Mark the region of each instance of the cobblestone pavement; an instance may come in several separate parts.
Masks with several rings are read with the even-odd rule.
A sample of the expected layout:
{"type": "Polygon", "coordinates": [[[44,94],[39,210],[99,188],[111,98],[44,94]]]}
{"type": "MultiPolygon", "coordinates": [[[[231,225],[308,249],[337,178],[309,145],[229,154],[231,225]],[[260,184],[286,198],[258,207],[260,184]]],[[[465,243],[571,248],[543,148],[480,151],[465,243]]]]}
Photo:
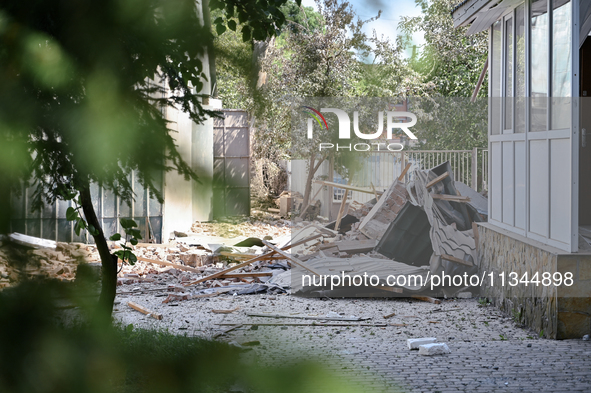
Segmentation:
{"type": "Polygon", "coordinates": [[[573,340],[560,341],[540,339],[535,334],[520,327],[494,307],[480,304],[476,299],[447,300],[437,304],[405,299],[312,299],[283,295],[271,296],[265,295],[229,296],[180,302],[175,306],[162,304],[161,299],[148,294],[117,298],[122,303],[115,314],[122,323],[149,328],[164,328],[184,334],[209,337],[227,326],[218,324],[244,323],[246,325],[219,338],[224,341],[242,343],[257,339],[261,344],[245,354],[245,361],[258,361],[265,364],[274,365],[301,360],[316,359],[336,373],[351,381],[358,391],[393,392],[397,391],[426,392],[536,392],[591,391],[591,341],[573,340]],[[387,327],[267,326],[259,325],[252,331],[252,323],[311,323],[301,319],[278,319],[246,316],[246,312],[322,316],[332,312],[369,318],[365,323],[388,323],[387,327]],[[436,337],[439,342],[447,342],[452,354],[435,356],[423,356],[407,349],[406,339],[418,337],[436,337]],[[128,309],[124,304],[130,300],[141,303],[164,315],[163,320],[157,321],[128,309]],[[231,314],[213,314],[211,309],[231,309],[240,308],[231,314]],[[392,313],[397,315],[387,319],[382,316],[392,313]]]}

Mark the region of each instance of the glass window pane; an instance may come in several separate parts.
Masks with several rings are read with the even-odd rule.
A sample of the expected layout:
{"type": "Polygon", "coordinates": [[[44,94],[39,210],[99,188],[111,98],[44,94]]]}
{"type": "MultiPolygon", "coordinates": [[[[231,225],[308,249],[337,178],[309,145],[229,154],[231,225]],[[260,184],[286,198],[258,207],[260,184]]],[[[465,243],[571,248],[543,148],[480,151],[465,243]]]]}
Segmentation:
{"type": "Polygon", "coordinates": [[[502,62],[501,64],[502,46],[502,23],[498,21],[493,25],[492,34],[491,74],[491,133],[494,135],[500,134],[501,122],[501,109],[500,105],[501,89],[501,70],[502,62]]]}
{"type": "Polygon", "coordinates": [[[514,132],[519,133],[525,132],[525,111],[526,83],[525,75],[526,67],[525,49],[526,51],[525,40],[525,7],[522,3],[516,10],[515,32],[516,38],[515,43],[516,47],[515,72],[515,128],[514,132]]]}
{"type": "Polygon", "coordinates": [[[531,95],[531,124],[530,131],[543,131],[547,130],[547,111],[549,55],[548,51],[549,41],[549,21],[547,9],[547,0],[532,1],[531,10],[531,95]]]}
{"type": "Polygon", "coordinates": [[[553,21],[552,25],[553,43],[552,66],[552,129],[556,129],[569,128],[571,116],[570,106],[571,86],[571,67],[572,63],[571,42],[571,5],[570,1],[560,0],[555,0],[553,4],[553,21]]]}
{"type": "Polygon", "coordinates": [[[513,127],[512,121],[513,121],[512,113],[513,107],[513,99],[512,101],[513,93],[513,20],[512,18],[505,21],[505,73],[505,100],[504,98],[505,106],[505,129],[512,129],[513,127]]]}

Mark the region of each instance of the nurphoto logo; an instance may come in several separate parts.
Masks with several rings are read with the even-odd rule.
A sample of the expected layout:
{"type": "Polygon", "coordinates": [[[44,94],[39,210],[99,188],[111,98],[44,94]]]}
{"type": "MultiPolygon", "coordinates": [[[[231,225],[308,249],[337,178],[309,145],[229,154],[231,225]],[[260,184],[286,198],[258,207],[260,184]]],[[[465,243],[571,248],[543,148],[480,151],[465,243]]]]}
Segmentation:
{"type": "MultiPolygon", "coordinates": [[[[359,124],[359,115],[358,111],[353,111],[353,131],[358,138],[366,140],[374,140],[382,137],[384,130],[384,112],[386,117],[386,141],[392,140],[393,129],[397,128],[403,131],[410,139],[414,140],[419,139],[408,129],[417,123],[417,118],[414,114],[409,112],[389,111],[378,111],[378,126],[376,132],[367,134],[360,131],[359,124]]],[[[338,135],[340,140],[346,140],[351,139],[351,123],[349,115],[346,111],[335,108],[321,108],[318,110],[308,106],[302,106],[303,112],[311,116],[308,120],[307,125],[307,139],[313,139],[314,135],[314,119],[320,128],[329,131],[328,123],[322,113],[332,113],[336,115],[338,120],[338,135]]],[[[350,144],[341,145],[337,143],[336,150],[346,150],[367,151],[372,149],[372,145],[376,146],[376,150],[380,150],[380,146],[386,145],[387,149],[391,151],[398,151],[403,150],[404,146],[400,143],[383,143],[358,143],[354,145],[350,144]]],[[[319,144],[319,150],[334,149],[336,144],[332,143],[323,142],[319,144]]]]}

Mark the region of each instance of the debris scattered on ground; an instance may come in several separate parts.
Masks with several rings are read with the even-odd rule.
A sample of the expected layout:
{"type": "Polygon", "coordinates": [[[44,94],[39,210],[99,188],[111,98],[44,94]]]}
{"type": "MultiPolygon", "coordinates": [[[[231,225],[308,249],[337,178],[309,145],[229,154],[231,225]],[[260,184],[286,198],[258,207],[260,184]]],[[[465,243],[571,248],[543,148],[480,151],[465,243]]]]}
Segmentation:
{"type": "Polygon", "coordinates": [[[411,350],[418,350],[421,345],[436,343],[438,339],[431,337],[428,337],[424,338],[408,339],[407,342],[408,348],[411,350]]]}
{"type": "Polygon", "coordinates": [[[162,314],[156,313],[147,309],[147,308],[131,301],[127,303],[129,307],[130,307],[146,315],[154,318],[158,320],[162,320],[163,317],[162,314]]]}
{"type": "Polygon", "coordinates": [[[452,353],[446,343],[432,343],[430,344],[419,345],[419,355],[428,356],[448,354],[452,353]]]}

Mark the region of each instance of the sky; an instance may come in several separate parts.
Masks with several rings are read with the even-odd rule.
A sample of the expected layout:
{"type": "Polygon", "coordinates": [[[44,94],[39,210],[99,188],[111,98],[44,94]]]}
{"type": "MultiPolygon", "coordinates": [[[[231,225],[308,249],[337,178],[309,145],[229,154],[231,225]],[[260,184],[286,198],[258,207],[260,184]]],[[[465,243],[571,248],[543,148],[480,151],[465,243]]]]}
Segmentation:
{"type": "MultiPolygon", "coordinates": [[[[378,35],[383,35],[389,38],[391,42],[395,42],[397,34],[396,27],[402,16],[417,16],[421,15],[421,10],[416,5],[414,0],[348,0],[352,6],[357,15],[363,19],[368,19],[377,15],[378,11],[382,9],[382,14],[379,19],[368,24],[363,28],[369,36],[375,28],[378,35]]],[[[420,46],[424,41],[420,34],[416,34],[413,38],[414,43],[420,46]]],[[[315,0],[302,0],[302,5],[316,8],[315,0]]],[[[410,55],[410,49],[407,54],[410,55]]]]}

